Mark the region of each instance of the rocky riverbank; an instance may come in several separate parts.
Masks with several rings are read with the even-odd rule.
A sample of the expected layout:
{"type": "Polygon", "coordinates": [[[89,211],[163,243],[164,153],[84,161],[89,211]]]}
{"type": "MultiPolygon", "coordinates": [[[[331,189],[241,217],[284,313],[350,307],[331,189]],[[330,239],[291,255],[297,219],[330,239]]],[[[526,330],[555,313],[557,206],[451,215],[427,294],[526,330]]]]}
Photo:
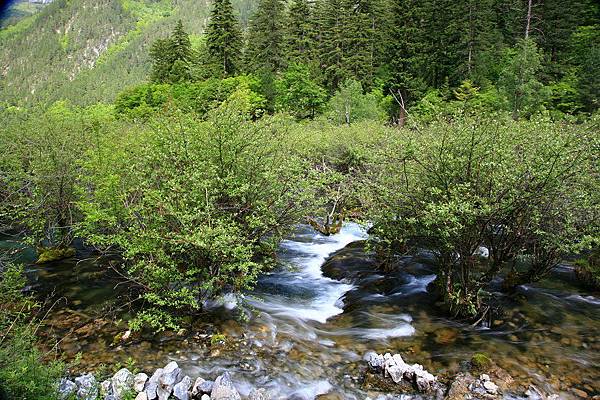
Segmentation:
{"type": "MultiPolygon", "coordinates": [[[[514,386],[513,378],[489,359],[483,365],[478,358],[464,363],[465,369],[454,376],[436,376],[428,371],[421,364],[409,364],[398,354],[379,354],[371,352],[364,355],[365,366],[362,386],[367,394],[366,400],[421,399],[450,400],[473,399],[485,400],[502,399],[555,400],[561,398],[556,394],[546,394],[533,385],[522,391],[514,386]]],[[[214,381],[186,375],[176,362],[172,361],[163,368],[158,368],[151,376],[143,372],[135,374],[125,368],[121,369],[109,379],[99,383],[93,374],[85,374],[71,380],[65,378],[60,382],[59,391],[62,399],[93,400],[233,400],[260,400],[283,399],[288,398],[268,388],[253,388],[245,395],[241,395],[228,371],[218,376],[214,381]]],[[[316,394],[315,399],[341,400],[344,396],[335,392],[316,394]]],[[[295,396],[295,400],[309,400],[302,397],[295,396]]],[[[599,395],[592,399],[600,399],[599,395]]]]}

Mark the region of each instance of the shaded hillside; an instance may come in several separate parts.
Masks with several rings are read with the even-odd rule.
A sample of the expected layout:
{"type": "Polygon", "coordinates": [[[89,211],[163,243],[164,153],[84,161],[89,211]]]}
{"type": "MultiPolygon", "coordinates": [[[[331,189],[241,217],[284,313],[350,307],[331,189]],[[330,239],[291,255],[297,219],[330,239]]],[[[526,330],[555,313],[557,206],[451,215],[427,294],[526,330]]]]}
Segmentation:
{"type": "MultiPolygon", "coordinates": [[[[57,0],[38,13],[21,19],[18,23],[0,31],[0,59],[1,73],[0,100],[14,104],[23,104],[29,102],[49,102],[59,99],[67,99],[75,103],[89,104],[99,101],[110,101],[124,87],[144,81],[149,68],[148,48],[155,39],[168,34],[177,19],[181,19],[192,34],[200,34],[206,24],[210,6],[209,1],[179,0],[169,1],[133,0],[57,0]]],[[[237,7],[243,22],[247,21],[248,15],[252,9],[252,2],[248,0],[237,1],[237,7]]]]}

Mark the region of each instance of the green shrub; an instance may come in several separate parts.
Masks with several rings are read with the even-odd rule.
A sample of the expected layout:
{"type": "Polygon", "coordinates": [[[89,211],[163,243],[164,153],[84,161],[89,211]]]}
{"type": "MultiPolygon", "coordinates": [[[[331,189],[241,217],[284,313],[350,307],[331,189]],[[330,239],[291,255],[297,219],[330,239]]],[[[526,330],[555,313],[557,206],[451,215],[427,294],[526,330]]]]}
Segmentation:
{"type": "Polygon", "coordinates": [[[56,391],[56,386],[64,370],[63,365],[59,362],[43,362],[44,355],[38,350],[34,331],[36,324],[33,318],[37,305],[29,298],[23,295],[21,291],[25,283],[21,267],[10,264],[5,266],[0,265],[0,390],[4,390],[9,399],[45,399],[52,400],[57,398],[56,391]]]}
{"type": "Polygon", "coordinates": [[[131,328],[138,329],[145,325],[158,330],[176,327],[179,316],[201,310],[203,300],[225,291],[236,291],[250,287],[260,272],[270,264],[259,256],[269,253],[289,228],[309,210],[312,194],[315,190],[309,164],[289,152],[285,145],[285,128],[279,120],[267,118],[252,123],[253,93],[246,88],[235,92],[217,108],[209,112],[204,122],[192,114],[173,111],[152,119],[146,124],[132,126],[129,131],[117,130],[103,137],[97,151],[90,152],[83,164],[85,171],[80,185],[81,201],[77,204],[84,217],[77,232],[95,246],[119,249],[126,261],[126,272],[139,290],[145,307],[131,323],[131,328]]]}
{"type": "Polygon", "coordinates": [[[597,237],[600,208],[598,200],[598,166],[594,156],[598,143],[593,126],[558,124],[545,120],[514,122],[507,120],[474,120],[469,118],[450,122],[439,122],[420,129],[399,131],[397,144],[384,150],[380,159],[371,166],[364,185],[371,185],[374,204],[369,204],[370,216],[374,223],[373,233],[381,245],[401,252],[426,248],[436,253],[438,269],[437,284],[452,313],[465,317],[474,316],[486,309],[483,298],[485,288],[492,279],[504,273],[508,274],[507,288],[540,279],[565,256],[580,250],[589,237],[597,237]],[[486,246],[491,254],[489,260],[482,264],[473,255],[479,246],[486,246]],[[515,269],[515,260],[524,260],[525,269],[515,269]]]}
{"type": "Polygon", "coordinates": [[[115,111],[117,116],[132,119],[141,119],[146,120],[168,106],[169,102],[173,102],[172,106],[184,111],[192,111],[203,117],[211,110],[219,106],[236,90],[248,90],[250,114],[255,118],[261,115],[265,105],[265,99],[259,92],[260,81],[250,76],[242,76],[223,79],[212,78],[201,82],[170,84],[161,84],[149,83],[130,88],[120,93],[115,101],[115,111]]]}

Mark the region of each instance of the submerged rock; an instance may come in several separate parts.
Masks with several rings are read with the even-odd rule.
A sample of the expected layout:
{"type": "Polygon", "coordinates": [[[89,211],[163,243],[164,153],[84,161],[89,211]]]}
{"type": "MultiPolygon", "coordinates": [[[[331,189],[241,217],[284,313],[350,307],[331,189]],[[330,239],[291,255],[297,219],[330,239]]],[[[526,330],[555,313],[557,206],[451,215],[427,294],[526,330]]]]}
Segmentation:
{"type": "Polygon", "coordinates": [[[241,400],[241,397],[234,386],[230,378],[229,373],[225,372],[224,374],[216,378],[210,396],[211,400],[241,400]]]}
{"type": "Polygon", "coordinates": [[[271,398],[270,394],[269,393],[266,389],[262,388],[258,389],[254,388],[250,393],[248,397],[248,400],[270,400],[271,398]]]}

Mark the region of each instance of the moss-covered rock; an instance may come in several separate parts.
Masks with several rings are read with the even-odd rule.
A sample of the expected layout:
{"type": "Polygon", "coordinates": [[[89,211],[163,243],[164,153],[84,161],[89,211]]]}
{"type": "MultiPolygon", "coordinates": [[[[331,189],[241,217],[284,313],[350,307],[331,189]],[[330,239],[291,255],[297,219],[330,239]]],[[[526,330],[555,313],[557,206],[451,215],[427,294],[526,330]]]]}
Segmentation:
{"type": "Polygon", "coordinates": [[[490,369],[493,365],[492,360],[486,354],[482,353],[475,353],[472,357],[470,363],[471,369],[477,372],[484,372],[490,369]]]}
{"type": "Polygon", "coordinates": [[[36,262],[37,264],[41,264],[64,259],[69,258],[74,256],[76,252],[74,248],[70,247],[43,247],[38,249],[38,259],[36,262]]]}

